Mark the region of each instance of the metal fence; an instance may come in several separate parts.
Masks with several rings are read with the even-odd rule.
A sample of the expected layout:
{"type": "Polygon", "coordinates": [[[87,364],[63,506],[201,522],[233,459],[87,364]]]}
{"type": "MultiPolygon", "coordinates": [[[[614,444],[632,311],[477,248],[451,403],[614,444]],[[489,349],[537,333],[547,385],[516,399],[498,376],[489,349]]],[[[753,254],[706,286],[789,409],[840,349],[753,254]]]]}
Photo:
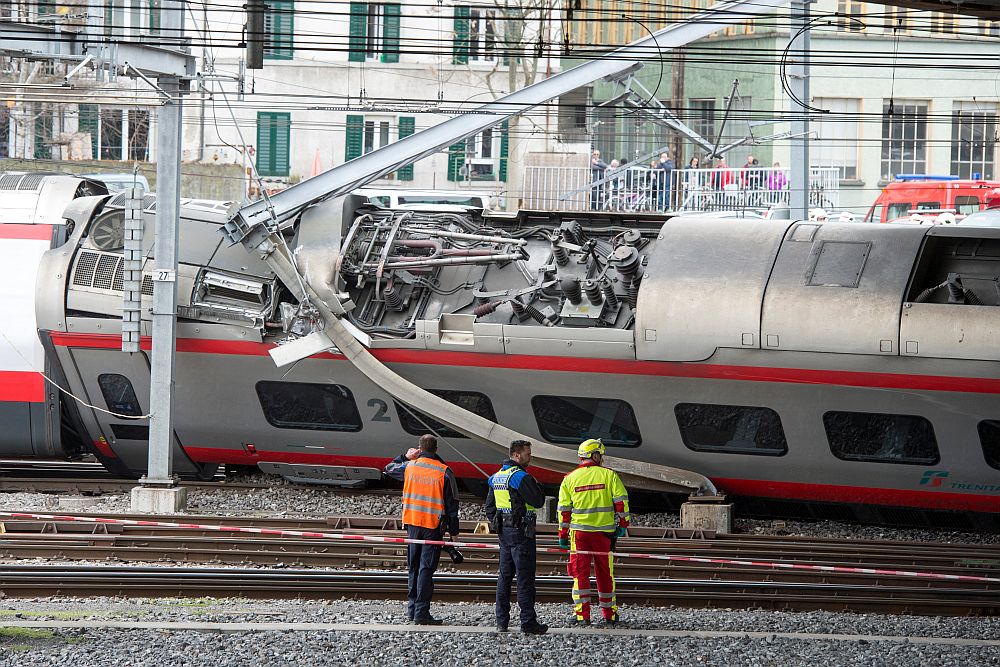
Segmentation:
{"type": "MultiPolygon", "coordinates": [[[[525,209],[574,211],[587,209],[621,211],[718,211],[760,209],[789,204],[790,170],[769,168],[674,169],[668,179],[665,171],[639,167],[607,171],[596,183],[590,169],[575,167],[537,167],[526,167],[522,204],[525,209]]],[[[810,208],[839,209],[839,170],[835,168],[812,168],[810,172],[809,203],[810,208]]]]}

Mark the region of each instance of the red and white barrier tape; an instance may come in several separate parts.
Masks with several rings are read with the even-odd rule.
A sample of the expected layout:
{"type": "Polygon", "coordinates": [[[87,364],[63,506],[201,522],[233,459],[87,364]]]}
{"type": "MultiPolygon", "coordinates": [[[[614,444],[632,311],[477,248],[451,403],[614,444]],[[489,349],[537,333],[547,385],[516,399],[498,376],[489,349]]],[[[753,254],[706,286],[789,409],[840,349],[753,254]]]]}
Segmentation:
{"type": "MultiPolygon", "coordinates": [[[[396,544],[419,544],[437,546],[450,546],[475,549],[499,550],[499,544],[413,539],[409,538],[264,528],[196,524],[156,521],[8,512],[0,512],[0,517],[49,521],[66,521],[91,523],[191,529],[221,532],[235,532],[265,535],[314,538],[396,544]]],[[[926,579],[988,583],[1000,583],[1000,577],[992,577],[856,567],[815,565],[772,561],[756,561],[710,558],[665,554],[652,554],[621,552],[602,552],[578,550],[574,553],[597,556],[606,556],[611,553],[620,558],[663,560],[675,562],[685,562],[844,573],[898,576],[926,579]]],[[[539,547],[538,552],[569,554],[568,550],[556,547],[539,547]]]]}

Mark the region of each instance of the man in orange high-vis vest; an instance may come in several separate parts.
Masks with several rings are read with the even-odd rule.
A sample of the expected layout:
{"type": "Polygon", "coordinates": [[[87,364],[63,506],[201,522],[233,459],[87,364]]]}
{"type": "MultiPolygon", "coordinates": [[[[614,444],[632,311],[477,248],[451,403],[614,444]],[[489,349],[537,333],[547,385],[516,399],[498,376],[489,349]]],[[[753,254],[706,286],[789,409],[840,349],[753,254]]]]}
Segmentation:
{"type": "MultiPolygon", "coordinates": [[[[393,460],[385,469],[386,474],[404,482],[402,501],[403,512],[402,517],[409,538],[424,540],[443,540],[445,531],[454,539],[459,533],[457,486],[453,472],[437,454],[437,439],[427,433],[419,439],[419,450],[411,450],[393,460]]],[[[407,560],[409,569],[407,618],[417,625],[441,625],[441,621],[430,615],[430,603],[433,593],[433,575],[438,565],[442,547],[409,543],[407,560]]]]}

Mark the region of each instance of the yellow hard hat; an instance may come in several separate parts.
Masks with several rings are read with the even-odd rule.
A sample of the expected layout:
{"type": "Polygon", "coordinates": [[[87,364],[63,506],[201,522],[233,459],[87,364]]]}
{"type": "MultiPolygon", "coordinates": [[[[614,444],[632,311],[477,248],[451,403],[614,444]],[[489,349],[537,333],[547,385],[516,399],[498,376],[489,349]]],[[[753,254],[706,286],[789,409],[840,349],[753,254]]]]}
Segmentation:
{"type": "Polygon", "coordinates": [[[594,453],[600,453],[602,456],[605,452],[605,447],[603,443],[600,439],[589,439],[581,443],[578,449],[578,457],[582,459],[591,457],[594,453]]]}

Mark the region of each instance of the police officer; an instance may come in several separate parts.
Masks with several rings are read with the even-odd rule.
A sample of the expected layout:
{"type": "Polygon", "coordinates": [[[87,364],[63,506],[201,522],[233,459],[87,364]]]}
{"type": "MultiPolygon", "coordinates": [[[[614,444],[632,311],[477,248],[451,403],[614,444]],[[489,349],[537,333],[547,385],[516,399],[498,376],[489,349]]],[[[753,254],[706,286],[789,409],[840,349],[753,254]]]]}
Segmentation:
{"type": "Polygon", "coordinates": [[[628,493],[616,472],[601,466],[606,446],[598,439],[587,439],[577,448],[580,465],[566,476],[561,483],[557,507],[560,513],[559,538],[560,547],[570,550],[568,573],[574,579],[572,595],[575,605],[575,619],[578,624],[589,624],[592,597],[590,583],[591,561],[593,563],[597,584],[599,603],[605,622],[611,624],[618,622],[613,569],[613,552],[616,539],[625,535],[629,520],[628,493]],[[607,555],[584,554],[577,551],[595,552],[607,555]]]}
{"type": "MultiPolygon", "coordinates": [[[[411,539],[441,541],[447,531],[453,540],[459,533],[457,485],[454,473],[437,453],[437,439],[427,433],[419,438],[419,449],[411,450],[393,460],[385,469],[385,474],[404,481],[402,503],[403,509],[402,520],[407,529],[407,536],[411,539]]],[[[441,625],[442,621],[431,616],[430,605],[434,587],[433,576],[439,562],[442,546],[408,543],[407,561],[409,572],[407,618],[417,625],[441,625]]]]}
{"type": "Polygon", "coordinates": [[[504,461],[500,470],[489,478],[489,489],[484,510],[494,531],[498,533],[500,546],[500,566],[496,596],[496,618],[498,631],[507,632],[509,623],[511,582],[516,572],[521,631],[528,634],[544,634],[548,629],[548,625],[538,622],[535,608],[536,537],[536,509],[544,504],[544,494],[535,479],[525,470],[531,461],[531,443],[524,440],[514,440],[509,447],[509,459],[504,461]]]}

